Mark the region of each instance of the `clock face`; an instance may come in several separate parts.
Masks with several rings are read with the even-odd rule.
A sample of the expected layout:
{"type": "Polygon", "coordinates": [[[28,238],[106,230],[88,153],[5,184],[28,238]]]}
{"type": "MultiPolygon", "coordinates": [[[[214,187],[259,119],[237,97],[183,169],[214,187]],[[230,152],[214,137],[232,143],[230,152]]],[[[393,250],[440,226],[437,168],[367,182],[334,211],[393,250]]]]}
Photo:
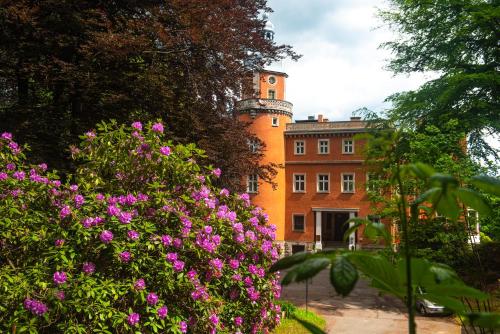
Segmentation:
{"type": "Polygon", "coordinates": [[[275,84],[276,82],[276,77],[272,76],[269,76],[268,78],[268,82],[271,84],[275,84]]]}

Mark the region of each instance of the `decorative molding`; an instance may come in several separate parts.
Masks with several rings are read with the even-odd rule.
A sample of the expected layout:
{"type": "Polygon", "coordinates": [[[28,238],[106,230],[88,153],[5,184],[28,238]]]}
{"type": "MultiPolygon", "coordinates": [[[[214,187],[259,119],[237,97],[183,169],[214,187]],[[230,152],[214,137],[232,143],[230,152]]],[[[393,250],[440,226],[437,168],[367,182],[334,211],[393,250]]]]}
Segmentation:
{"type": "Polygon", "coordinates": [[[312,211],[315,212],[359,212],[359,208],[326,208],[312,207],[312,211]]]}
{"type": "Polygon", "coordinates": [[[285,161],[285,164],[294,165],[300,165],[319,164],[363,164],[365,160],[327,160],[321,161],[323,160],[309,160],[307,161],[285,161]]]}
{"type": "Polygon", "coordinates": [[[270,99],[259,99],[255,98],[253,99],[247,99],[236,102],[236,111],[240,113],[269,113],[269,112],[273,113],[282,114],[292,117],[293,113],[292,112],[293,104],[287,101],[282,100],[270,99]]]}

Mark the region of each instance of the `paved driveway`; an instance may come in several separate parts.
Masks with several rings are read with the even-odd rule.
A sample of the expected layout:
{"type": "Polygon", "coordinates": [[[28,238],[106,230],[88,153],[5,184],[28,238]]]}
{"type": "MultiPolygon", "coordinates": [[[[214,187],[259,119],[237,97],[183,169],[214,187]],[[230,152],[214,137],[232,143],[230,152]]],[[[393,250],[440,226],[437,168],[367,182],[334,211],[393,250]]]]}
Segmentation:
{"type": "MultiPolygon", "coordinates": [[[[391,296],[379,296],[378,290],[369,287],[367,281],[361,279],[349,296],[344,298],[337,295],[329,283],[328,270],[324,270],[309,282],[309,307],[324,317],[327,322],[328,333],[337,334],[393,334],[408,333],[407,326],[407,317],[405,313],[405,308],[402,302],[391,296]]],[[[424,317],[417,315],[417,334],[460,334],[460,328],[451,317],[424,317]]],[[[288,300],[301,307],[305,307],[305,282],[288,286],[283,288],[282,298],[288,300]]]]}

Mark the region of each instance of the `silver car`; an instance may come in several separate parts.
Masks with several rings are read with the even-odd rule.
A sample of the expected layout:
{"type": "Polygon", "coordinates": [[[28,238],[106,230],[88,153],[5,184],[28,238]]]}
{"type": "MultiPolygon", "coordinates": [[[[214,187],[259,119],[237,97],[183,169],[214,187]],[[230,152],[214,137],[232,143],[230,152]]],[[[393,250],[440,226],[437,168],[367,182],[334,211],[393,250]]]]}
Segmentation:
{"type": "Polygon", "coordinates": [[[424,298],[425,294],[425,292],[422,288],[418,287],[417,288],[416,307],[420,314],[425,315],[438,314],[445,315],[450,314],[449,310],[444,307],[445,306],[435,304],[432,302],[424,298]]]}

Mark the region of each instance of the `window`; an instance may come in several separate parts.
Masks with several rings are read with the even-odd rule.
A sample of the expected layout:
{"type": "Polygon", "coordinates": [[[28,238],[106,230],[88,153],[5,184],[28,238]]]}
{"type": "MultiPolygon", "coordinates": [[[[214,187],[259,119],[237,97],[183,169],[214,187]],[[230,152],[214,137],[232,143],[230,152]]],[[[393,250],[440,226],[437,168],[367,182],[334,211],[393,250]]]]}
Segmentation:
{"type": "Polygon", "coordinates": [[[329,192],[329,174],[318,174],[317,179],[317,191],[320,192],[329,192]]]}
{"type": "Polygon", "coordinates": [[[275,90],[271,89],[269,89],[268,92],[268,99],[275,99],[275,90]]]}
{"type": "Polygon", "coordinates": [[[354,143],[353,139],[344,139],[343,142],[343,151],[342,149],[343,154],[353,154],[354,152],[354,143]]]}
{"type": "Polygon", "coordinates": [[[305,174],[293,174],[293,179],[294,177],[293,184],[293,192],[305,192],[305,174]]]}
{"type": "Polygon", "coordinates": [[[274,85],[276,82],[276,77],[274,76],[269,76],[268,79],[269,84],[274,85]]]}
{"type": "Polygon", "coordinates": [[[304,232],[305,228],[305,216],[302,214],[294,214],[293,217],[293,231],[302,232],[304,232]]]}
{"type": "Polygon", "coordinates": [[[250,150],[253,153],[257,153],[257,152],[260,147],[258,140],[254,139],[255,140],[249,140],[248,143],[250,150]]]}
{"type": "Polygon", "coordinates": [[[354,174],[350,173],[348,174],[342,174],[342,192],[347,193],[354,193],[354,174]]]}
{"type": "Polygon", "coordinates": [[[258,191],[258,175],[256,174],[252,174],[248,176],[247,181],[247,192],[250,193],[257,193],[258,191]]]}
{"type": "Polygon", "coordinates": [[[378,215],[368,215],[367,218],[370,222],[375,223],[381,223],[381,217],[378,215]]]}
{"type": "Polygon", "coordinates": [[[297,141],[294,142],[294,149],[295,155],[304,155],[305,153],[305,143],[306,142],[297,140],[297,141]]]}
{"type": "Polygon", "coordinates": [[[328,154],[329,152],[329,140],[327,139],[319,139],[318,142],[318,154],[328,154]]]}
{"type": "Polygon", "coordinates": [[[272,126],[274,127],[278,127],[279,125],[279,118],[277,117],[272,117],[272,126]]]}
{"type": "Polygon", "coordinates": [[[367,173],[366,176],[366,191],[373,194],[381,194],[380,182],[381,180],[380,175],[379,175],[375,173],[367,173]]]}

